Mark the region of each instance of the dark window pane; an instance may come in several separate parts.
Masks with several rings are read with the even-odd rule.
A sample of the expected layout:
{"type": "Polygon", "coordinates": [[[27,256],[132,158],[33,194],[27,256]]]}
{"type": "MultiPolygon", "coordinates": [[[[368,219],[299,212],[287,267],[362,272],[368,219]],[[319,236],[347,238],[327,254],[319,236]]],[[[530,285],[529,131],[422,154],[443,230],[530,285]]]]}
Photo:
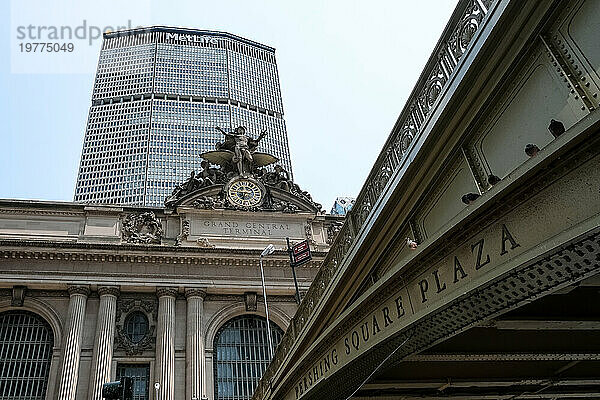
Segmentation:
{"type": "Polygon", "coordinates": [[[149,400],[149,379],[150,369],[148,364],[123,364],[119,363],[117,369],[117,380],[119,380],[123,377],[130,377],[133,381],[133,400],[149,400]]]}
{"type": "Polygon", "coordinates": [[[43,400],[45,397],[54,338],[53,333],[48,323],[36,314],[25,311],[9,311],[0,314],[0,400],[43,400]]]}
{"type": "MultiPolygon", "coordinates": [[[[250,399],[261,377],[270,361],[268,357],[269,353],[267,335],[267,323],[265,318],[253,315],[243,315],[228,321],[218,332],[215,338],[214,352],[216,359],[214,363],[215,391],[216,400],[250,399]]],[[[279,344],[284,332],[274,324],[270,323],[274,349],[279,344]]]]}
{"type": "Polygon", "coordinates": [[[128,316],[125,322],[125,332],[128,337],[133,343],[137,343],[144,339],[148,333],[149,325],[146,315],[141,312],[134,312],[128,316]]]}

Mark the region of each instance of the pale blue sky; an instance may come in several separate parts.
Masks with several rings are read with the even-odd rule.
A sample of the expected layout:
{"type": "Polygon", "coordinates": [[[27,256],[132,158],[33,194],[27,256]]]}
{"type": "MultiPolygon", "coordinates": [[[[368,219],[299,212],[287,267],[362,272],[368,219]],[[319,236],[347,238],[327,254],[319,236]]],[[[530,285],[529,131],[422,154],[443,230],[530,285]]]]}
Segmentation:
{"type": "Polygon", "coordinates": [[[279,71],[295,180],[329,211],[336,195],[356,196],[453,10],[457,0],[319,1],[171,1],[138,0],[131,2],[108,0],[97,2],[55,0],[51,2],[36,0],[13,0],[0,2],[1,19],[0,102],[2,144],[0,148],[0,198],[19,198],[72,201],[96,65],[101,41],[74,40],[77,52],[69,55],[20,54],[17,27],[24,24],[81,26],[82,21],[103,27],[131,22],[135,25],[168,25],[225,31],[275,47],[279,71]]]}

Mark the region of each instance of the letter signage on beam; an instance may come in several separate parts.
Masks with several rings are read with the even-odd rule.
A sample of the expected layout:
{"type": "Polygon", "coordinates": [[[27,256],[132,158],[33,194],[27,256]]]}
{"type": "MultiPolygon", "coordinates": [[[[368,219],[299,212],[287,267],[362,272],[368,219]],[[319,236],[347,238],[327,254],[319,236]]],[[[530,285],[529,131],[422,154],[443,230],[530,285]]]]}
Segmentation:
{"type": "Polygon", "coordinates": [[[325,341],[329,345],[318,354],[311,355],[312,363],[304,365],[300,359],[295,366],[302,372],[285,395],[285,400],[297,400],[303,398],[317,386],[363,355],[363,353],[404,330],[431,313],[439,310],[486,285],[543,256],[546,252],[600,227],[600,204],[597,200],[597,186],[589,182],[600,183],[600,156],[589,161],[584,163],[525,200],[493,223],[483,225],[479,231],[468,239],[461,238],[458,243],[449,240],[441,258],[420,259],[418,253],[414,259],[402,259],[389,270],[398,272],[415,268],[421,272],[398,287],[394,286],[396,281],[380,281],[344,311],[314,342],[316,348],[325,341]],[[339,326],[346,321],[357,321],[349,326],[339,326]],[[576,201],[577,207],[572,206],[576,201]]]}

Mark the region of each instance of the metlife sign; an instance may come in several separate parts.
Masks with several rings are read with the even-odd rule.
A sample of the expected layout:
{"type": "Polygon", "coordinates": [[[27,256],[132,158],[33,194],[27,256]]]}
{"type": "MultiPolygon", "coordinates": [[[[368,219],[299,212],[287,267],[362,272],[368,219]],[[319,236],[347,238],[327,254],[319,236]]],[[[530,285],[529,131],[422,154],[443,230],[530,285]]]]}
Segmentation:
{"type": "Polygon", "coordinates": [[[210,44],[217,45],[218,43],[217,39],[213,37],[206,36],[202,36],[187,34],[170,33],[166,33],[166,40],[170,40],[174,42],[183,42],[203,44],[210,44]]]}

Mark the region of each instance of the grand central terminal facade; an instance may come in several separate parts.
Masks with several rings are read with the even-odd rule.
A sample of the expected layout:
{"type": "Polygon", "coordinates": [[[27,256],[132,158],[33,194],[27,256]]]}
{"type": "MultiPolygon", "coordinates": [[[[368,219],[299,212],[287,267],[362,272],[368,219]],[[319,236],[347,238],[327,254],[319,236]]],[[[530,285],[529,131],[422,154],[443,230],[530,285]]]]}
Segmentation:
{"type": "Polygon", "coordinates": [[[134,399],[227,399],[250,398],[270,359],[266,313],[261,284],[261,252],[272,243],[275,252],[262,258],[273,346],[277,346],[297,308],[295,287],[287,245],[307,240],[312,252],[313,260],[295,269],[301,296],[306,292],[345,217],[329,216],[279,168],[271,172],[254,169],[261,156],[257,153],[237,165],[230,163],[233,151],[221,148],[222,169],[206,166],[204,178],[197,174],[177,186],[164,208],[10,200],[0,200],[0,399],[101,399],[102,384],[127,376],[133,379],[134,399]]]}

